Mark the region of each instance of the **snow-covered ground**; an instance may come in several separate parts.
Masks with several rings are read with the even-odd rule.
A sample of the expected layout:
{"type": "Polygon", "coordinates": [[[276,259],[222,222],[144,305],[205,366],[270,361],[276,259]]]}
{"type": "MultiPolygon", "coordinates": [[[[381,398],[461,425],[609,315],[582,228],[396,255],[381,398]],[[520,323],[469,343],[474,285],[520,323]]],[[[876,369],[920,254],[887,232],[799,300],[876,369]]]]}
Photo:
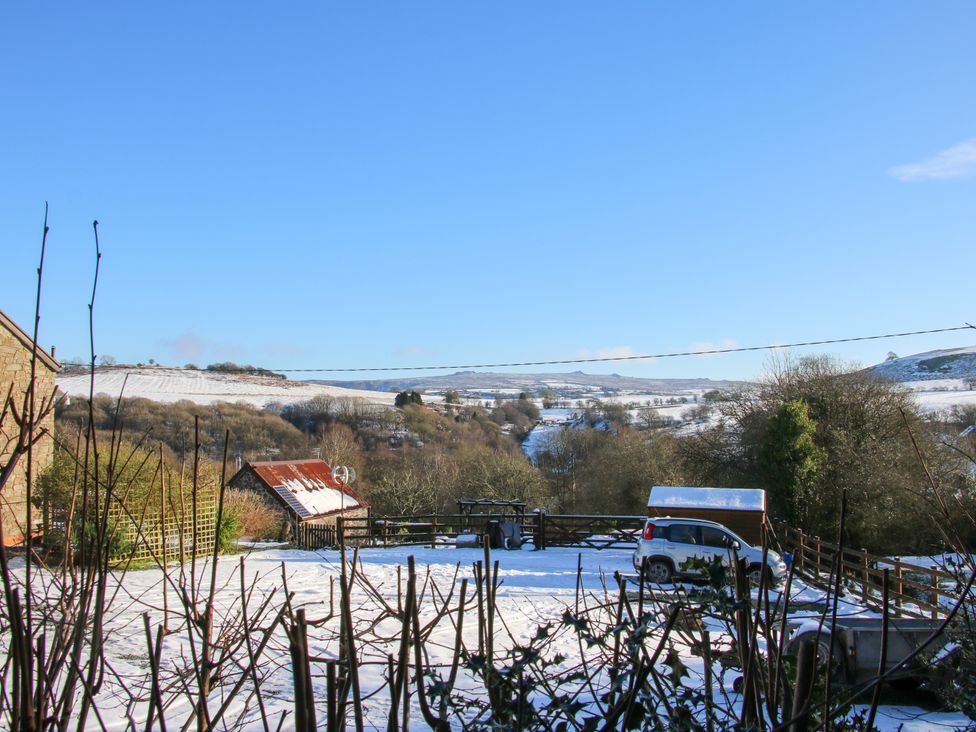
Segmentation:
{"type": "MultiPolygon", "coordinates": [[[[160,402],[172,402],[187,400],[200,404],[210,404],[216,402],[243,402],[259,407],[272,403],[291,404],[322,396],[361,399],[371,404],[392,406],[396,397],[394,393],[349,389],[305,382],[239,374],[233,374],[163,367],[112,367],[96,369],[95,393],[113,396],[141,397],[160,402]]],[[[83,372],[73,372],[56,378],[57,386],[70,396],[88,396],[90,387],[90,374],[83,372]]]]}
{"type": "Polygon", "coordinates": [[[902,385],[910,388],[913,396],[920,410],[924,413],[937,413],[946,414],[956,406],[976,406],[976,390],[968,389],[966,381],[955,379],[944,380],[935,380],[906,382],[902,385]]]}
{"type": "Polygon", "coordinates": [[[925,380],[958,379],[976,377],[976,345],[958,348],[938,350],[892,358],[869,368],[870,372],[901,382],[925,380]]]}
{"type": "MultiPolygon", "coordinates": [[[[607,585],[614,594],[613,572],[631,572],[631,550],[578,551],[571,548],[540,551],[497,552],[492,556],[499,561],[501,582],[497,592],[498,612],[505,629],[495,627],[498,644],[502,649],[532,636],[540,625],[558,621],[577,601],[577,562],[582,567],[581,580],[592,604],[600,601],[607,585]]],[[[328,616],[340,569],[340,557],[336,551],[307,552],[294,550],[273,549],[253,552],[245,557],[244,571],[247,585],[252,588],[250,605],[256,608],[269,593],[275,593],[274,608],[283,600],[283,575],[293,596],[292,605],[305,608],[310,621],[328,616]]],[[[142,614],[148,611],[153,628],[163,621],[162,597],[163,575],[159,569],[131,571],[125,577],[123,593],[112,609],[107,647],[112,670],[133,690],[144,689],[147,666],[142,614]]],[[[375,628],[374,642],[360,647],[366,661],[362,667],[363,711],[367,729],[385,729],[388,703],[385,689],[386,653],[396,653],[398,622],[387,620],[375,628]]],[[[432,597],[448,593],[457,580],[472,577],[472,563],[483,557],[481,549],[416,548],[409,551],[416,558],[418,577],[428,598],[422,625],[432,620],[432,597]]],[[[282,712],[292,710],[293,696],[287,641],[280,632],[268,647],[262,690],[269,717],[276,721],[282,712]]],[[[406,549],[369,549],[359,552],[360,572],[383,600],[396,608],[398,577],[405,577],[406,549]]],[[[880,729],[910,731],[959,728],[969,721],[961,714],[927,712],[919,708],[882,706],[878,722],[880,729]]],[[[98,701],[101,715],[108,730],[124,730],[129,724],[127,715],[144,720],[145,704],[125,709],[120,684],[108,678],[98,701]]],[[[324,699],[323,659],[336,658],[335,618],[309,628],[311,651],[320,660],[312,664],[315,699],[324,699]]],[[[218,569],[217,618],[232,616],[240,603],[238,558],[222,558],[218,569]]],[[[450,615],[436,626],[424,646],[432,664],[448,661],[453,651],[454,627],[450,615]]],[[[366,595],[361,583],[353,593],[354,623],[366,626],[379,601],[366,595]]],[[[166,636],[163,648],[164,666],[173,670],[187,649],[184,631],[166,636]]],[[[175,730],[190,712],[189,700],[175,689],[170,691],[166,723],[175,730]]],[[[577,659],[586,646],[563,627],[549,651],[577,659]]],[[[739,697],[731,689],[735,674],[722,674],[716,664],[714,693],[735,706],[739,697]]],[[[822,592],[797,583],[790,599],[795,603],[823,603],[822,592]]],[[[677,647],[691,675],[688,683],[701,683],[703,668],[701,658],[683,652],[677,647]]],[[[466,642],[477,645],[477,624],[472,614],[466,621],[466,642]]],[[[870,614],[854,604],[840,603],[841,616],[870,614]]],[[[457,688],[476,690],[478,681],[462,671],[457,688]]],[[[241,725],[244,730],[264,729],[251,712],[241,725]]],[[[247,694],[229,701],[234,715],[243,712],[247,694]]],[[[424,727],[417,707],[411,715],[416,728],[424,727]]],[[[169,598],[170,609],[177,604],[171,590],[169,598]]],[[[92,719],[89,728],[99,730],[99,723],[92,719]]],[[[198,567],[199,576],[209,576],[204,567],[198,567]]],[[[723,631],[714,627],[713,638],[723,631]]],[[[283,729],[291,728],[289,716],[283,729]]],[[[221,702],[217,691],[214,706],[221,702]]]]}

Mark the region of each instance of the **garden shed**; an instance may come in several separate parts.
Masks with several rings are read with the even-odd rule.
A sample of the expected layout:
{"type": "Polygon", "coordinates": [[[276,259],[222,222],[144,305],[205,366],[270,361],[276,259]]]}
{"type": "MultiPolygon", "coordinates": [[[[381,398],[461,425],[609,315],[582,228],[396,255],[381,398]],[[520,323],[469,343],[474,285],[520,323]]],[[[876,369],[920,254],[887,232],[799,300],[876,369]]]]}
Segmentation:
{"type": "Polygon", "coordinates": [[[714,521],[728,527],[752,545],[761,545],[763,527],[766,517],[766,495],[764,490],[735,488],[670,486],[653,486],[649,494],[647,516],[652,517],[694,518],[714,521]]]}
{"type": "Polygon", "coordinates": [[[228,487],[257,492],[279,507],[294,528],[297,536],[302,526],[334,527],[338,517],[351,518],[368,516],[368,506],[363,499],[338,477],[334,477],[332,467],[322,459],[307,460],[248,462],[228,481],[228,487]]]}

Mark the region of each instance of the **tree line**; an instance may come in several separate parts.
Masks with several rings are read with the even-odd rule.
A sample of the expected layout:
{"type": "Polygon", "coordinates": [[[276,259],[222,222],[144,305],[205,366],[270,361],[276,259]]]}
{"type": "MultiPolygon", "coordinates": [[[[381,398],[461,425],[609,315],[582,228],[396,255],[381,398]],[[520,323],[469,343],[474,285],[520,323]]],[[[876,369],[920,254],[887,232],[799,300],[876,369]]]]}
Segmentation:
{"type": "MultiPolygon", "coordinates": [[[[706,393],[680,428],[617,403],[592,401],[573,426],[550,431],[531,463],[519,447],[540,414],[532,394],[473,407],[452,399],[434,411],[418,395],[407,394],[395,410],[351,399],[322,396],[302,403],[259,409],[242,404],[161,404],[142,399],[95,398],[95,426],[104,431],[123,421],[129,434],[143,434],[176,457],[187,453],[194,416],[200,416],[202,453],[211,460],[219,460],[226,431],[230,432],[229,454],[245,460],[298,459],[318,455],[331,464],[354,466],[360,478],[356,485],[378,514],[453,512],[458,497],[516,498],[551,512],[644,514],[649,487],[656,484],[766,488],[770,517],[826,538],[836,536],[841,493],[848,493],[847,541],[877,551],[929,551],[947,542],[947,529],[973,540],[976,486],[972,469],[973,435],[958,437],[972,416],[964,409],[936,418],[920,415],[909,393],[900,385],[864,374],[824,356],[775,363],[766,377],[738,392],[706,393]],[[958,509],[945,512],[946,495],[958,509]]],[[[56,413],[59,425],[81,425],[87,417],[87,403],[76,400],[56,413]]]]}

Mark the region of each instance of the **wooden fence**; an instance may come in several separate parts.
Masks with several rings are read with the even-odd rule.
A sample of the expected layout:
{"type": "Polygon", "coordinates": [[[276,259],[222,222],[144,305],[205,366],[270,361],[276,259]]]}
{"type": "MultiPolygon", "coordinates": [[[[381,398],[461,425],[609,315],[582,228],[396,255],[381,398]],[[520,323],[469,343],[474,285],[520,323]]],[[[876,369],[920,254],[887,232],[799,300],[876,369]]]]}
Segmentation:
{"type": "MultiPolygon", "coordinates": [[[[866,551],[845,547],[839,561],[842,586],[869,606],[880,608],[884,570],[889,569],[889,593],[894,614],[936,619],[947,611],[947,605],[956,602],[960,591],[959,578],[937,566],[923,566],[872,554],[866,551]]],[[[781,527],[786,547],[792,553],[797,573],[809,580],[822,583],[832,572],[840,549],[837,545],[806,534],[797,529],[781,527]]]]}
{"type": "Polygon", "coordinates": [[[335,547],[338,543],[336,525],[322,525],[306,523],[307,524],[299,524],[296,531],[294,544],[299,548],[307,550],[314,550],[335,547]]]}
{"type": "MultiPolygon", "coordinates": [[[[189,497],[177,504],[179,497],[170,495],[165,505],[145,503],[142,508],[125,506],[116,500],[108,508],[107,524],[110,537],[110,561],[114,562],[151,560],[168,561],[180,560],[187,557],[211,554],[217,537],[216,519],[218,498],[215,492],[210,491],[197,496],[195,506],[189,497]]],[[[46,507],[43,516],[43,542],[49,552],[63,549],[64,533],[67,529],[67,511],[46,507]]],[[[77,551],[80,545],[80,515],[76,515],[69,544],[77,551]]],[[[91,518],[88,522],[93,525],[97,519],[91,518]]]]}
{"type": "Polygon", "coordinates": [[[455,545],[459,536],[477,536],[479,541],[489,532],[489,522],[510,522],[518,525],[523,542],[531,542],[538,550],[553,547],[605,548],[636,546],[646,519],[638,516],[570,515],[551,515],[540,511],[529,514],[426,514],[387,516],[345,517],[337,520],[334,536],[301,526],[296,534],[296,544],[302,548],[314,549],[341,544],[349,546],[376,546],[383,547],[455,545]]]}

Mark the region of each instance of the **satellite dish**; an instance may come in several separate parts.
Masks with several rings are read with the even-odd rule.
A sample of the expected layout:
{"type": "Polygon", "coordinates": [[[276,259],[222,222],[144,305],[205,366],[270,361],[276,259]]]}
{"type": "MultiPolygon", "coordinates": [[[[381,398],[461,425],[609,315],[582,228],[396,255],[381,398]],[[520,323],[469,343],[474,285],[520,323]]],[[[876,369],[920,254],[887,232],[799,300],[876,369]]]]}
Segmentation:
{"type": "Polygon", "coordinates": [[[355,481],[356,477],[356,473],[355,469],[345,466],[335,466],[332,470],[331,476],[333,481],[343,483],[348,485],[355,481]]]}

